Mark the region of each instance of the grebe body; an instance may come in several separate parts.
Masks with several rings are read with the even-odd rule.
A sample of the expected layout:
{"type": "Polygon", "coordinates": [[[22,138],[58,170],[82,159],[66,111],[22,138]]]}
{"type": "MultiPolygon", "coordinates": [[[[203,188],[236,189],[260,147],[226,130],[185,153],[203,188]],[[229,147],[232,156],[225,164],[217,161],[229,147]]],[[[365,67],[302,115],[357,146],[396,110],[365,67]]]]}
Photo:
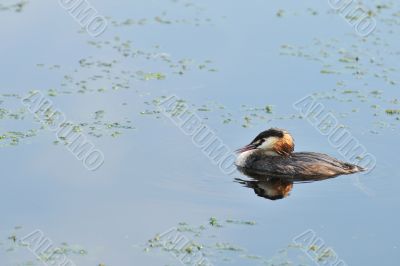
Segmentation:
{"type": "Polygon", "coordinates": [[[294,142],[292,137],[287,131],[282,129],[273,128],[259,134],[250,144],[237,151],[239,154],[236,160],[237,167],[243,170],[257,174],[265,174],[281,176],[303,176],[314,177],[319,176],[327,177],[348,174],[364,171],[362,167],[352,164],[344,162],[325,154],[313,152],[294,152],[294,142]]]}

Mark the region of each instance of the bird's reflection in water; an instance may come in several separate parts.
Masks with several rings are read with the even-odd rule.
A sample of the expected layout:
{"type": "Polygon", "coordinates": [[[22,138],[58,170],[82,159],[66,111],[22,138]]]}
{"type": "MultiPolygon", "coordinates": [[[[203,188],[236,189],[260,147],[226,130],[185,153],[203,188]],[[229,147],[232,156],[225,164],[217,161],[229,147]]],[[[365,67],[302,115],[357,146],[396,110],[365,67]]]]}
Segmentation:
{"type": "Polygon", "coordinates": [[[282,199],[288,196],[293,187],[293,182],[279,178],[263,177],[265,178],[254,178],[251,180],[245,180],[237,178],[236,177],[235,181],[245,186],[246,187],[254,189],[254,191],[258,196],[263,197],[270,200],[275,200],[282,199]]]}
{"type": "Polygon", "coordinates": [[[324,180],[327,179],[335,177],[317,176],[273,176],[266,173],[257,173],[246,170],[242,168],[238,167],[238,170],[250,178],[250,180],[246,180],[238,178],[235,178],[235,182],[241,184],[245,187],[253,189],[257,196],[265,198],[271,200],[277,200],[285,198],[289,196],[292,189],[295,183],[304,183],[324,180]]]}

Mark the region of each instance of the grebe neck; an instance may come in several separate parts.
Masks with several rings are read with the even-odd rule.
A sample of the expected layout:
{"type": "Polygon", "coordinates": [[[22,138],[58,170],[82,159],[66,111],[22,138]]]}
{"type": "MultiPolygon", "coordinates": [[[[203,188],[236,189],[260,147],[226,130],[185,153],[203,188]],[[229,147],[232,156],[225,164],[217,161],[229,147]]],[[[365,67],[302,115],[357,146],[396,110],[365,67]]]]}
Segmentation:
{"type": "Polygon", "coordinates": [[[265,156],[280,156],[279,154],[274,151],[270,150],[253,149],[255,150],[251,150],[240,153],[237,157],[235,164],[240,167],[246,167],[247,165],[248,159],[252,157],[253,158],[265,156]]]}

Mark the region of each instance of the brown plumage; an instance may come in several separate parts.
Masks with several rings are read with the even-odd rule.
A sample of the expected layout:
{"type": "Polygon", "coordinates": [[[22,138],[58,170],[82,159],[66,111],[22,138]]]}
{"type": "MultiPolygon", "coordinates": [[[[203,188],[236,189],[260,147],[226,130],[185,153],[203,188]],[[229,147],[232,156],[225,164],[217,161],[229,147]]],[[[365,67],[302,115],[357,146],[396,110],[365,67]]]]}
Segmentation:
{"type": "Polygon", "coordinates": [[[280,155],[285,156],[289,156],[294,150],[294,143],[293,139],[289,133],[288,132],[284,132],[283,135],[283,137],[278,140],[273,147],[273,150],[280,155]]]}

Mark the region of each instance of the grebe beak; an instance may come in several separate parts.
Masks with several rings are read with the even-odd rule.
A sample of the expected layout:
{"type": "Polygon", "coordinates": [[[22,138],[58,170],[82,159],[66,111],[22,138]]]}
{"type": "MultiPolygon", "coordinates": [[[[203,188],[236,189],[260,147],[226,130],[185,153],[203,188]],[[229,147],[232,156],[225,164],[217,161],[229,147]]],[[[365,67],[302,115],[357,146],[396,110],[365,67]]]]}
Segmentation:
{"type": "Polygon", "coordinates": [[[241,153],[252,150],[256,149],[258,145],[252,144],[248,144],[250,145],[247,145],[244,147],[237,150],[236,149],[236,153],[241,153]]]}

